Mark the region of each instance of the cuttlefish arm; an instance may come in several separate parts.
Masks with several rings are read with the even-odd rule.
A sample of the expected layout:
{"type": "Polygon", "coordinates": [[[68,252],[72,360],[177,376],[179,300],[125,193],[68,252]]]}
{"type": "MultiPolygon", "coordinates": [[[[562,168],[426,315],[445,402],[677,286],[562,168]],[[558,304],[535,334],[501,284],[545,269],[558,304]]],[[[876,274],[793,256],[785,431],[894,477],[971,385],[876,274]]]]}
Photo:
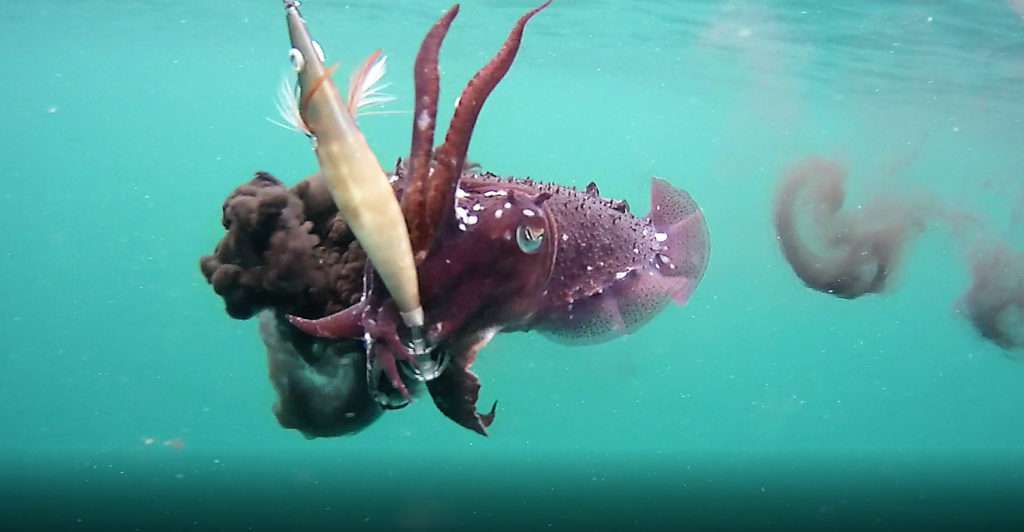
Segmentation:
{"type": "Polygon", "coordinates": [[[419,262],[430,250],[436,237],[447,224],[451,224],[455,217],[454,203],[458,182],[464,167],[470,141],[477,118],[487,98],[511,67],[519,48],[525,26],[532,17],[550,4],[550,0],[524,14],[519,19],[500,50],[470,81],[463,90],[448,128],[444,144],[432,153],[439,89],[438,61],[440,45],[460,8],[457,3],[436,22],[424,40],[417,56],[414,73],[416,96],[411,153],[408,165],[409,183],[402,199],[402,205],[410,231],[415,255],[419,262]]]}
{"type": "Polygon", "coordinates": [[[480,350],[487,345],[500,329],[492,328],[469,337],[460,339],[446,348],[451,359],[450,367],[437,378],[427,383],[435,404],[442,413],[457,423],[483,436],[487,436],[487,429],[495,418],[497,401],[493,402],[489,411],[485,413],[477,411],[475,406],[481,386],[478,378],[470,369],[480,350]]]}
{"type": "Polygon", "coordinates": [[[451,24],[460,10],[457,3],[443,15],[428,32],[421,45],[414,65],[415,99],[411,146],[407,166],[410,179],[402,197],[401,206],[406,218],[413,249],[417,262],[421,262],[429,249],[435,233],[435,226],[430,224],[427,214],[427,188],[429,183],[439,91],[439,75],[438,70],[439,50],[451,24]]]}
{"type": "Polygon", "coordinates": [[[292,49],[290,55],[297,74],[299,87],[298,112],[303,131],[311,137],[323,178],[340,213],[350,228],[392,297],[405,323],[417,335],[424,321],[420,298],[418,280],[408,232],[400,205],[379,162],[367,143],[331,77],[334,68],[325,67],[322,49],[312,40],[295,0],[284,0],[288,28],[292,49]]]}

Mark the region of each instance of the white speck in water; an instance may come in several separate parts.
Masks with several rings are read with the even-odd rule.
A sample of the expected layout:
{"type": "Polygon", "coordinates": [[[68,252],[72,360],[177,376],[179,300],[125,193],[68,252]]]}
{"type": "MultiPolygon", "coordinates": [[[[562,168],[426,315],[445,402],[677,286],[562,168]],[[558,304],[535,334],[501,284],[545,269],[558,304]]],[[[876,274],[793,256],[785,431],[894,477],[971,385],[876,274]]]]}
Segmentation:
{"type": "Polygon", "coordinates": [[[58,106],[54,106],[56,105],[48,107],[47,112],[47,113],[51,114],[55,114],[59,110],[58,106]]]}

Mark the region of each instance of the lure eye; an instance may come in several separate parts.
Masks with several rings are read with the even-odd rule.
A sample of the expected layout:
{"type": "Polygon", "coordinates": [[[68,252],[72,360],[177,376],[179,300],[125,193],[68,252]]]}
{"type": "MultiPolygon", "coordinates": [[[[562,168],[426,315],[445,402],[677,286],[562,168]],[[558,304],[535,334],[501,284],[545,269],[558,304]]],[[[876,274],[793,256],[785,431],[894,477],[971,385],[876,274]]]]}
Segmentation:
{"type": "Polygon", "coordinates": [[[526,224],[522,224],[517,227],[516,238],[517,244],[522,252],[529,254],[537,253],[543,245],[544,231],[543,227],[532,227],[526,224]]]}
{"type": "Polygon", "coordinates": [[[312,46],[321,63],[325,61],[325,55],[323,50],[321,46],[318,41],[312,41],[312,46]]]}
{"type": "Polygon", "coordinates": [[[300,72],[303,69],[305,61],[303,55],[299,50],[295,48],[291,48],[288,53],[289,60],[293,68],[296,73],[300,72]]]}

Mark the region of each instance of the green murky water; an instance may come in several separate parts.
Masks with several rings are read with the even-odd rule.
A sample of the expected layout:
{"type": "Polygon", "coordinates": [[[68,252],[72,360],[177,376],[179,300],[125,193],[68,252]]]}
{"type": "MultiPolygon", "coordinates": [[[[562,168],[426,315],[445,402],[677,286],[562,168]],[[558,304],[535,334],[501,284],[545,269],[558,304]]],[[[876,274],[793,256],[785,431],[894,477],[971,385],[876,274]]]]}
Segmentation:
{"type": "MultiPolygon", "coordinates": [[[[287,69],[284,16],[277,1],[90,1],[13,3],[1,18],[4,184],[0,192],[4,345],[0,391],[3,474],[19,494],[0,503],[6,519],[60,527],[349,526],[492,526],[497,522],[561,528],[587,524],[658,526],[677,514],[770,526],[795,516],[808,523],[882,522],[893,508],[921,519],[946,519],[950,505],[919,502],[933,482],[992,505],[989,519],[1004,511],[985,489],[1009,496],[1024,487],[1024,364],[976,334],[955,308],[971,281],[965,248],[945,231],[929,231],[911,246],[891,293],[846,302],[803,288],[781,256],[770,219],[775,186],[788,167],[811,154],[839,159],[849,170],[853,196],[882,188],[925,189],[944,204],[976,216],[992,239],[1024,251],[1019,214],[1024,207],[1024,9],[1020,2],[620,2],[559,0],[530,24],[518,60],[482,113],[469,156],[494,172],[582,186],[596,180],[605,196],[627,199],[638,213],[647,211],[649,176],[658,175],[689,191],[703,207],[713,237],[709,271],[687,307],[671,307],[638,333],[594,347],[564,347],[532,334],[499,335],[474,365],[484,384],[480,403],[501,400],[497,421],[486,440],[447,421],[427,400],[394,412],[355,437],[310,441],[279,427],[270,410],[274,398],[255,321],[232,321],[197,269],[219,238],[222,198],[259,169],[293,183],[316,170],[306,139],[270,125],[277,85],[287,69]]],[[[303,11],[327,52],[346,72],[377,47],[388,53],[393,109],[412,109],[411,66],[420,40],[447,3],[432,1],[359,2],[308,0],[303,11]]],[[[528,2],[467,1],[442,51],[442,125],[463,83],[491,56],[528,2]]],[[[363,129],[381,160],[389,163],[408,152],[410,115],[368,117],[363,129]]]]}

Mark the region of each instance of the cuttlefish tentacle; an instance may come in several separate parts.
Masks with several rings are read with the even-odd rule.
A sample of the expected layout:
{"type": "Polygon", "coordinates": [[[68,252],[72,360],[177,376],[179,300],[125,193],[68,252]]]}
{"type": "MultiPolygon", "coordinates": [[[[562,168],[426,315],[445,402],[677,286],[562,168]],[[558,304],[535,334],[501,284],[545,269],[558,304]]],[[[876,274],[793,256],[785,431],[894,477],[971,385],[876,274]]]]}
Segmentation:
{"type": "Polygon", "coordinates": [[[427,383],[435,404],[442,413],[457,423],[486,437],[488,428],[492,424],[496,413],[497,401],[494,402],[488,412],[478,412],[475,407],[481,386],[478,378],[470,369],[481,349],[487,345],[499,329],[495,328],[482,331],[469,338],[462,339],[447,347],[452,358],[451,367],[437,378],[427,383]]]}
{"type": "Polygon", "coordinates": [[[402,208],[405,215],[414,254],[418,262],[422,261],[432,242],[436,229],[427,219],[427,195],[423,192],[428,189],[439,93],[438,61],[440,48],[452,22],[460,10],[457,3],[437,21],[423,40],[415,62],[414,72],[415,84],[415,102],[410,155],[407,163],[409,183],[402,197],[402,208]]]}
{"type": "Polygon", "coordinates": [[[453,203],[475,125],[480,112],[488,97],[509,70],[519,50],[524,29],[531,18],[550,4],[549,0],[520,17],[501,48],[488,64],[481,68],[467,84],[460,97],[446,134],[445,142],[435,153],[435,176],[427,192],[426,202],[432,225],[436,227],[448,220],[454,220],[453,203]]]}
{"type": "Polygon", "coordinates": [[[549,0],[543,4],[531,10],[520,18],[495,57],[472,78],[463,91],[446,134],[445,142],[431,156],[433,143],[439,92],[438,60],[440,47],[447,32],[459,9],[457,3],[435,23],[422,43],[415,65],[416,100],[414,118],[412,144],[408,166],[410,181],[401,201],[412,240],[413,252],[420,263],[429,251],[439,230],[449,220],[454,219],[454,198],[475,124],[484,103],[496,86],[508,71],[518,52],[525,26],[532,17],[550,4],[549,0]]]}
{"type": "Polygon", "coordinates": [[[365,302],[360,302],[334,314],[318,319],[309,319],[291,315],[287,316],[288,321],[298,329],[312,336],[327,338],[342,338],[357,339],[362,338],[364,331],[362,320],[366,307],[365,302]]]}

